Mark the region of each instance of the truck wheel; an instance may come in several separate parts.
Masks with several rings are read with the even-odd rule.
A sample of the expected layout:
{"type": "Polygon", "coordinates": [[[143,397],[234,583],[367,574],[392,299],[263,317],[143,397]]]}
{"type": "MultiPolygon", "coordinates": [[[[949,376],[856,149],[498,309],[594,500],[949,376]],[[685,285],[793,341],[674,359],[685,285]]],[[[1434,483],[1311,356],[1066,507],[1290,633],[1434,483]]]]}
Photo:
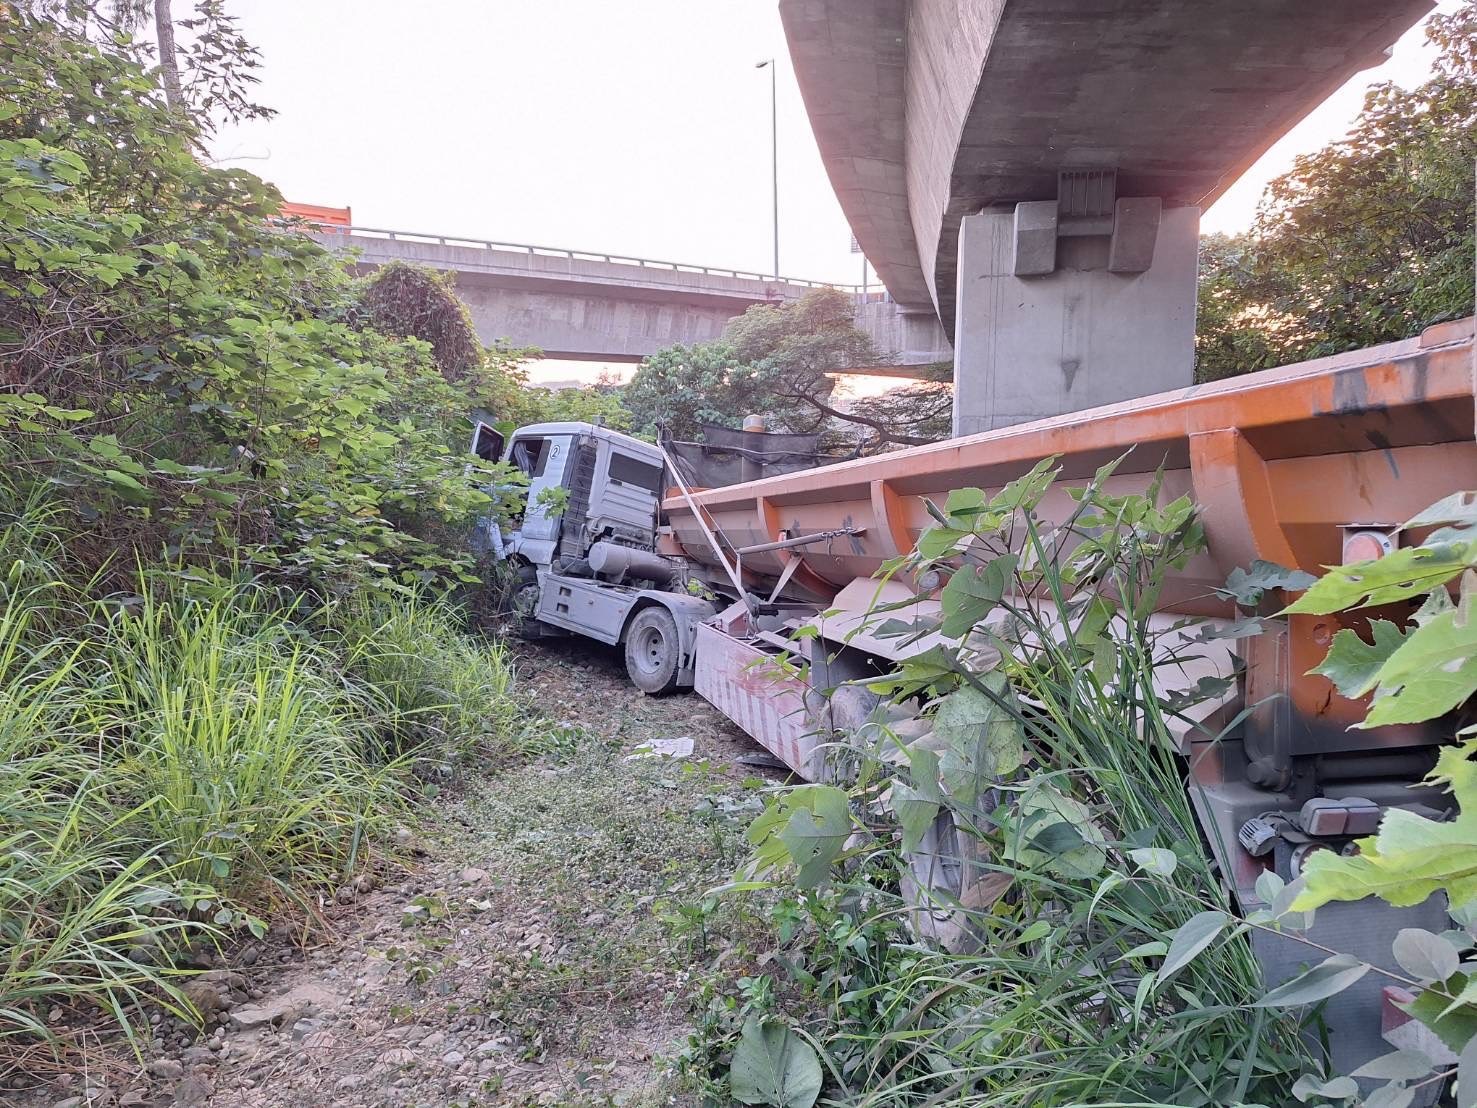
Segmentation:
{"type": "Polygon", "coordinates": [[[542,624],[535,618],[540,596],[540,589],[536,567],[524,565],[517,569],[510,596],[510,609],[516,621],[519,635],[526,640],[533,641],[542,637],[542,624]]]}
{"type": "Polygon", "coordinates": [[[951,812],[941,812],[925,833],[916,851],[904,856],[900,887],[907,908],[910,929],[920,941],[953,954],[973,954],[981,948],[983,935],[976,919],[1006,892],[1011,882],[1008,876],[985,869],[985,845],[973,835],[958,828],[951,812]]]}
{"type": "Polygon", "coordinates": [[[633,684],[649,695],[661,695],[674,689],[677,685],[681,650],[676,622],[670,611],[660,606],[652,606],[641,610],[631,621],[625,638],[625,656],[627,672],[633,684]]]}

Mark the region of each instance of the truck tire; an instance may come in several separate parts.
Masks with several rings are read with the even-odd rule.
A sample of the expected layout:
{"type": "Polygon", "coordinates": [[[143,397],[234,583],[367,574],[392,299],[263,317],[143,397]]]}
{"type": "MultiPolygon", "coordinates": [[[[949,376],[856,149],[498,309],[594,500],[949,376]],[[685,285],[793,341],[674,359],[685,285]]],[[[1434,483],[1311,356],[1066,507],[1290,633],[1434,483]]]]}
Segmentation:
{"type": "Polygon", "coordinates": [[[517,626],[519,636],[528,641],[536,641],[542,637],[543,624],[535,618],[540,596],[540,588],[536,567],[529,565],[518,566],[509,597],[509,605],[517,626]]]}
{"type": "Polygon", "coordinates": [[[625,639],[625,656],[627,672],[633,684],[649,695],[662,695],[676,688],[680,669],[681,649],[677,625],[670,611],[658,604],[640,610],[628,626],[625,639]]]}
{"type": "Polygon", "coordinates": [[[1010,877],[984,868],[988,857],[985,845],[974,835],[958,828],[951,812],[941,812],[925,833],[917,850],[904,856],[900,883],[910,930],[923,943],[946,952],[963,955],[979,952],[984,932],[978,921],[1009,888],[1010,877]]]}

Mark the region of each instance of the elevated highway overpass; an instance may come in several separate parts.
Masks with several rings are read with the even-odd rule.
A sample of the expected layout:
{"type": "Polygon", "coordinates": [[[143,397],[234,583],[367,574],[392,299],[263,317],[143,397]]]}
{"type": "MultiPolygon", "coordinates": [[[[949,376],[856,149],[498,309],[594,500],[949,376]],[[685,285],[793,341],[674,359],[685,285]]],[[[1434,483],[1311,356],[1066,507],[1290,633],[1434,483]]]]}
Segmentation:
{"type": "Polygon", "coordinates": [[[894,299],[906,308],[933,312],[953,338],[956,374],[955,433],[970,433],[1191,384],[1199,214],[1283,134],[1352,75],[1384,60],[1388,48],[1434,6],[1433,0],[779,0],[799,86],[831,181],[861,245],[894,299]]]}
{"type": "MultiPolygon", "coordinates": [[[[548,357],[630,363],[676,343],[690,344],[717,340],[727,323],[753,305],[789,302],[825,284],[740,271],[596,253],[350,226],[339,230],[323,226],[313,237],[333,250],[358,252],[356,265],[361,271],[400,261],[453,273],[482,341],[540,348],[548,357]]],[[[870,335],[882,356],[883,365],[850,367],[850,371],[912,376],[923,366],[952,359],[947,338],[932,309],[902,308],[882,291],[832,285],[853,298],[858,326],[870,335]]]]}

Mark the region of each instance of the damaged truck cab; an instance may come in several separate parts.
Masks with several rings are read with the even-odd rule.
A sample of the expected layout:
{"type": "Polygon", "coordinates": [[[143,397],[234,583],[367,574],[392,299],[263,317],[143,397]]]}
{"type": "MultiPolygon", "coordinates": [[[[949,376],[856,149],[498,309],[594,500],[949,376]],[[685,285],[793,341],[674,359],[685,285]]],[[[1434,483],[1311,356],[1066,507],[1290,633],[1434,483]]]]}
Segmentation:
{"type": "Polygon", "coordinates": [[[647,693],[658,694],[693,685],[697,625],[715,614],[714,604],[690,591],[685,561],[657,551],[658,518],[664,488],[664,457],[659,447],[593,423],[556,422],[518,428],[507,444],[504,459],[526,475],[530,484],[522,517],[504,544],[503,557],[516,567],[514,604],[529,635],[575,633],[624,648],[631,681],[647,693]]]}

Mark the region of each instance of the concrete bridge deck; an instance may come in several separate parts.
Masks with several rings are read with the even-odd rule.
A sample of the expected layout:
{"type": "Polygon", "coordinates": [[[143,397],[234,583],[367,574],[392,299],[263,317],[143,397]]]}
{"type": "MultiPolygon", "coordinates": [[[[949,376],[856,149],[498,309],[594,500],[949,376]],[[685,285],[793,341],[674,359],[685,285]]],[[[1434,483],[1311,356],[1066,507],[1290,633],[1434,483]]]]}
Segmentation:
{"type": "Polygon", "coordinates": [[[483,342],[537,347],[550,357],[600,361],[635,361],[677,343],[691,344],[717,340],[727,323],[753,305],[791,302],[814,288],[834,287],[854,298],[858,325],[873,338],[886,365],[860,368],[904,376],[921,366],[952,359],[948,341],[931,310],[902,309],[883,291],[720,268],[494,241],[356,227],[334,230],[324,227],[313,237],[335,251],[358,251],[357,267],[364,271],[397,261],[452,272],[483,342]]]}

